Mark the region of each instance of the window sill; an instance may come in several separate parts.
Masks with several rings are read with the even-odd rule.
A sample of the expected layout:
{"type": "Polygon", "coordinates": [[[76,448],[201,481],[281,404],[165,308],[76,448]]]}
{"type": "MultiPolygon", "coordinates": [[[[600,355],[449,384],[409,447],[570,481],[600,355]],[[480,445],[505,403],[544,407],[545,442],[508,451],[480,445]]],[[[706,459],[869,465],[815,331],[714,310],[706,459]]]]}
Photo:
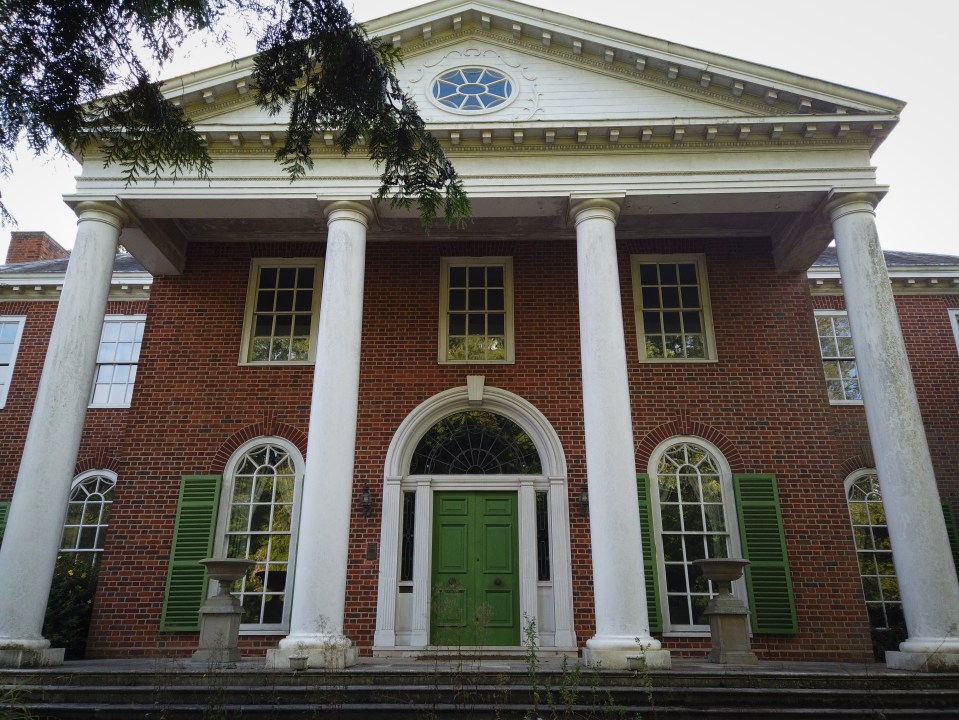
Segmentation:
{"type": "Polygon", "coordinates": [[[843,406],[862,406],[864,401],[860,400],[829,400],[830,405],[843,406]]]}
{"type": "Polygon", "coordinates": [[[441,365],[511,365],[515,364],[515,359],[499,360],[454,360],[438,359],[437,363],[441,365]]]}
{"type": "Polygon", "coordinates": [[[702,364],[719,363],[718,358],[648,358],[640,357],[638,362],[645,364],[669,364],[673,363],[680,364],[702,364]]]}
{"type": "Polygon", "coordinates": [[[242,360],[238,362],[238,367],[290,367],[315,366],[315,360],[299,361],[251,362],[242,360]]]}

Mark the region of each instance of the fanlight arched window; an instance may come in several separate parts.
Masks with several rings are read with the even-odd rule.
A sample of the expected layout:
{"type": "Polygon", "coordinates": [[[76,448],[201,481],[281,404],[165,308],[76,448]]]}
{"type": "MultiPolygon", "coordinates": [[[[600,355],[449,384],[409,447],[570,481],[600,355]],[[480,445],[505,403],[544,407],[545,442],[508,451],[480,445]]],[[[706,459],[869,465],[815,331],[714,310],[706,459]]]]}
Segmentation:
{"type": "Polygon", "coordinates": [[[225,557],[249,559],[257,562],[233,588],[233,594],[239,599],[243,609],[242,622],[244,629],[276,629],[287,625],[289,613],[288,592],[291,586],[300,490],[303,474],[303,460],[294,446],[279,438],[259,438],[239,448],[227,466],[220,517],[220,537],[225,557]]]}
{"type": "Polygon", "coordinates": [[[419,475],[490,474],[542,474],[542,466],[539,454],[529,435],[517,424],[504,416],[485,411],[465,411],[452,414],[435,423],[422,438],[414,451],[409,474],[419,475]]]}
{"type": "Polygon", "coordinates": [[[884,508],[877,475],[872,471],[866,470],[852,475],[846,480],[848,505],[858,559],[863,590],[871,625],[878,629],[891,628],[903,622],[901,601],[884,508]]]}
{"type": "Polygon", "coordinates": [[[113,493],[116,483],[116,475],[110,471],[95,470],[80,475],[73,481],[61,543],[61,552],[72,555],[76,558],[84,557],[94,562],[103,549],[113,500],[113,493]]]}
{"type": "Polygon", "coordinates": [[[665,627],[672,630],[697,630],[709,624],[703,613],[716,588],[692,565],[697,559],[735,557],[739,551],[732,498],[731,477],[721,456],[712,452],[705,444],[680,440],[664,447],[656,459],[653,497],[657,500],[662,569],[666,599],[665,627]]]}

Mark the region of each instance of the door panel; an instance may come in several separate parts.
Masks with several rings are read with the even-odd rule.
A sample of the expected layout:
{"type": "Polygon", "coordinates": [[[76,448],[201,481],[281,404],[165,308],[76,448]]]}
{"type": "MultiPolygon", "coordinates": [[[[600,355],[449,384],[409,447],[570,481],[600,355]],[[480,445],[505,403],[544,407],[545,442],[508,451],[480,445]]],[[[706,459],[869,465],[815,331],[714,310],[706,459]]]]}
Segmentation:
{"type": "Polygon", "coordinates": [[[517,494],[509,492],[435,492],[434,496],[433,579],[431,643],[438,645],[518,645],[520,636],[518,556],[517,494]]]}

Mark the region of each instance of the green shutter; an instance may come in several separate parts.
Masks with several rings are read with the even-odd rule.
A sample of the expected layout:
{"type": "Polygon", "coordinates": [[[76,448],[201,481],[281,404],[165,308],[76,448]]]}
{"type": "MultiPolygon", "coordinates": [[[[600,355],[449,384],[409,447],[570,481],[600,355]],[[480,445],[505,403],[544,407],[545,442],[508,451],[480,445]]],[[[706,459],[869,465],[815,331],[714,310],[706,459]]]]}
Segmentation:
{"type": "Polygon", "coordinates": [[[0,502],[0,544],[2,544],[2,540],[9,512],[10,502],[0,502]]]}
{"type": "Polygon", "coordinates": [[[658,569],[656,559],[656,546],[653,538],[650,493],[650,483],[648,474],[639,474],[637,478],[642,549],[646,591],[648,618],[651,632],[663,632],[658,583],[658,569]]]}
{"type": "Polygon", "coordinates": [[[959,574],[959,532],[952,506],[949,502],[943,502],[942,505],[944,518],[951,549],[952,555],[957,572],[959,574]]]}
{"type": "Polygon", "coordinates": [[[753,633],[798,634],[798,626],[775,475],[737,475],[733,477],[743,554],[751,562],[745,572],[753,633]]]}
{"type": "Polygon", "coordinates": [[[180,491],[160,629],[167,632],[187,632],[200,630],[199,610],[206,599],[208,582],[205,568],[197,562],[212,555],[215,528],[221,481],[221,476],[184,476],[181,480],[180,491]]]}

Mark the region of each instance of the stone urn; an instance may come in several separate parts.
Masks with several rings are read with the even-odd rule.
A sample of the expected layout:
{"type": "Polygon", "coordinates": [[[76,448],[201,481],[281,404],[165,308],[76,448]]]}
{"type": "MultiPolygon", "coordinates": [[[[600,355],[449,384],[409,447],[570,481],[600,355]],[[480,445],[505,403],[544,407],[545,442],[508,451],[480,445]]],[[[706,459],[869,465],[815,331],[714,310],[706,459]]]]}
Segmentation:
{"type": "Polygon", "coordinates": [[[758,660],[752,651],[749,638],[748,611],[742,601],[732,594],[732,583],[741,577],[749,561],[741,558],[710,558],[693,561],[692,565],[700,569],[703,576],[717,585],[717,595],[711,599],[704,614],[709,617],[712,648],[708,657],[710,662],[725,664],[750,665],[758,664],[758,660]]]}
{"type": "Polygon", "coordinates": [[[218,583],[218,592],[209,598],[200,610],[201,624],[199,648],[193,654],[192,661],[216,664],[233,663],[239,661],[238,637],[242,608],[238,600],[231,595],[230,588],[232,584],[243,577],[251,567],[255,565],[255,561],[235,558],[207,558],[198,562],[207,568],[208,577],[218,583]]]}

